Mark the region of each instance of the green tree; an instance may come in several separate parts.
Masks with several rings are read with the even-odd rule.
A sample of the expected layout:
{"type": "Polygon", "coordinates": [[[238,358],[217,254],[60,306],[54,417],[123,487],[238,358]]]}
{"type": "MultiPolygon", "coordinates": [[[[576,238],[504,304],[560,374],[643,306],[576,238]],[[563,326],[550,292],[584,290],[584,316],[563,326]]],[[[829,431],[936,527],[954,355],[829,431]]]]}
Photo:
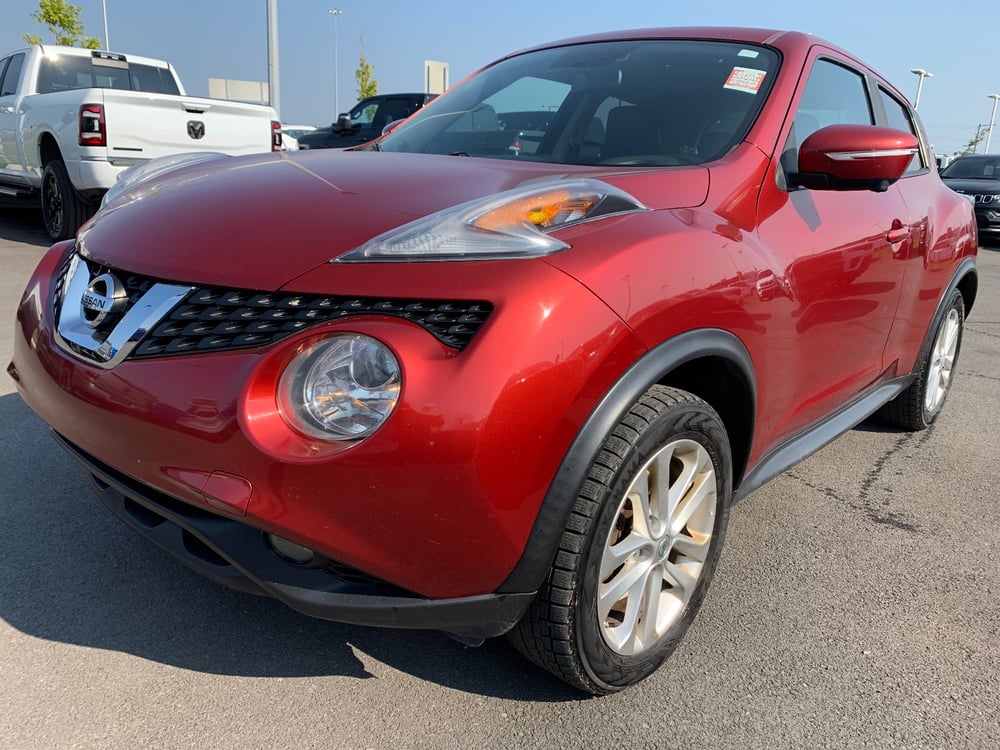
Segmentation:
{"type": "Polygon", "coordinates": [[[961,156],[975,153],[978,146],[985,138],[989,130],[989,125],[980,125],[977,129],[976,133],[962,149],[953,153],[953,156],[961,156]]]}
{"type": "MultiPolygon", "coordinates": [[[[80,19],[81,7],[69,4],[66,0],[39,0],[39,10],[31,15],[40,24],[46,25],[53,36],[57,45],[66,46],[78,46],[90,49],[98,49],[102,46],[99,38],[84,36],[84,26],[80,19]]],[[[28,44],[42,44],[42,40],[38,35],[30,34],[25,34],[23,38],[28,44]]]]}
{"type": "Polygon", "coordinates": [[[355,78],[358,85],[358,99],[360,100],[377,94],[378,85],[377,81],[373,78],[374,66],[368,62],[364,53],[362,51],[358,68],[355,72],[355,78]]]}

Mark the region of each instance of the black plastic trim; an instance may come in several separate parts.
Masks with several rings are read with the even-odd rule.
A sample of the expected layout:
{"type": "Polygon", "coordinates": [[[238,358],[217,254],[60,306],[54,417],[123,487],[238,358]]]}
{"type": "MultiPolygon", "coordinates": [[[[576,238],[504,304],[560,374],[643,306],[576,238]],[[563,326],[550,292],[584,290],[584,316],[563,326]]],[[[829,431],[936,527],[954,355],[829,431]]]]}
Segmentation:
{"type": "Polygon", "coordinates": [[[274,597],[298,612],[317,618],[348,624],[396,628],[440,630],[473,639],[501,636],[519,620],[535,593],[499,593],[439,600],[425,598],[385,583],[345,580],[324,570],[292,564],[280,559],[265,543],[262,531],[239,521],[217,515],[169,497],[98,461],[54,431],[55,440],[90,473],[92,489],[109,508],[142,536],[196,572],[235,590],[274,597]]]}
{"type": "Polygon", "coordinates": [[[684,333],[652,349],[632,366],[607,393],[585,422],[563,460],[544,499],[522,556],[508,577],[498,588],[498,592],[537,591],[548,572],[559,541],[589,468],[607,437],[634,403],[650,386],[659,382],[673,370],[695,359],[714,356],[726,359],[737,366],[750,384],[752,393],[756,395],[756,381],[750,355],[738,337],[721,329],[702,329],[684,333]]]}
{"type": "Polygon", "coordinates": [[[824,447],[871,415],[905,389],[912,382],[914,375],[910,375],[881,382],[852,402],[829,417],[823,419],[774,449],[759,460],[740,482],[734,495],[734,502],[744,498],[770,480],[791,468],[824,447]]]}

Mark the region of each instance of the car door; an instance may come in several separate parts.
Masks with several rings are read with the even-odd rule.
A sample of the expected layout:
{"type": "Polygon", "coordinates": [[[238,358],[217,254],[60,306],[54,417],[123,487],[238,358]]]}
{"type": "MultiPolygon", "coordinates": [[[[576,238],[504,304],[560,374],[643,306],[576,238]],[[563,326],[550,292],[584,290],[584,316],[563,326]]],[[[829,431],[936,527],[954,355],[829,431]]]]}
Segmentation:
{"type": "Polygon", "coordinates": [[[939,205],[942,193],[940,178],[931,166],[932,155],[928,142],[917,123],[917,115],[907,102],[881,84],[876,87],[888,127],[912,133],[918,140],[920,147],[903,176],[896,185],[909,211],[910,243],[896,249],[897,257],[904,267],[903,290],[885,353],[886,363],[899,362],[901,373],[912,369],[914,355],[918,350],[927,332],[927,326],[940,299],[944,287],[950,280],[951,264],[934,262],[938,259],[951,259],[954,244],[937,234],[948,209],[939,205]]]}
{"type": "Polygon", "coordinates": [[[898,190],[891,186],[883,192],[848,190],[788,189],[784,176],[797,169],[798,144],[819,128],[833,124],[876,124],[871,79],[849,62],[822,48],[815,48],[806,69],[809,74],[798,90],[774,161],[759,200],[759,233],[766,262],[772,269],[757,280],[758,294],[782,300],[771,308],[768,357],[773,360],[767,371],[781,380],[767,389],[771,403],[761,403],[760,426],[776,436],[787,436],[828,415],[878,380],[883,372],[883,353],[895,313],[903,270],[896,253],[909,242],[908,212],[898,190]]]}
{"type": "Polygon", "coordinates": [[[16,96],[25,57],[25,53],[17,53],[0,60],[0,176],[19,179],[24,175],[18,146],[16,96]]]}

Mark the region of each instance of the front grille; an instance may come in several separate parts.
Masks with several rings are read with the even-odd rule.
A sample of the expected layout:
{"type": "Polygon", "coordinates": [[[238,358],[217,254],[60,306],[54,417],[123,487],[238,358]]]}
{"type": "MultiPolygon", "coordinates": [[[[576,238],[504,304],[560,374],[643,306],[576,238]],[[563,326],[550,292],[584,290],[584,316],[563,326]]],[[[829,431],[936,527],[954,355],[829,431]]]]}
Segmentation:
{"type": "MultiPolygon", "coordinates": [[[[101,329],[108,329],[118,319],[130,310],[158,280],[147,276],[116,271],[109,266],[97,264],[91,261],[87,261],[87,268],[91,281],[104,273],[112,273],[120,279],[128,295],[127,302],[119,315],[113,318],[109,317],[108,322],[102,325],[101,329]]],[[[61,266],[56,279],[54,296],[53,300],[54,308],[57,312],[61,309],[63,303],[64,285],[73,260],[76,255],[75,251],[68,254],[61,266]]]]}
{"type": "Polygon", "coordinates": [[[254,292],[240,289],[193,289],[172,312],[144,338],[131,356],[138,359],[189,353],[267,346],[312,325],[344,317],[365,314],[382,314],[409,320],[423,327],[448,346],[459,349],[465,348],[484,323],[493,307],[487,302],[440,301],[366,298],[254,292]]]}
{"type": "MultiPolygon", "coordinates": [[[[206,352],[215,352],[267,346],[311,326],[341,318],[367,314],[387,315],[408,320],[422,327],[447,346],[463,350],[481,328],[494,308],[486,301],[439,300],[315,295],[258,291],[234,288],[195,287],[159,319],[148,321],[147,331],[126,359],[140,359],[206,352]]],[[[108,361],[96,351],[96,345],[106,340],[125,315],[155,286],[179,283],[123,272],[85,260],[90,281],[107,272],[120,279],[129,297],[121,313],[111,316],[93,332],[95,349],[90,351],[90,338],[81,344],[66,340],[65,344],[79,355],[99,363],[108,361]]],[[[57,321],[64,304],[77,304],[77,300],[63,299],[65,283],[75,253],[70,253],[57,275],[53,302],[57,321]]],[[[127,341],[142,332],[124,331],[127,341]]]]}

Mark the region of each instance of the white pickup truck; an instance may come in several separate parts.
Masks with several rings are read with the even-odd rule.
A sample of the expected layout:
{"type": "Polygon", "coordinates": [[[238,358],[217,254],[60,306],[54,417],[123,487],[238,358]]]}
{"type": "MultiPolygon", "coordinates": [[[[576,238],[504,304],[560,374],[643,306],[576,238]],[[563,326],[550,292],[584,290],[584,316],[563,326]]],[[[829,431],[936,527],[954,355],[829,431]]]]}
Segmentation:
{"type": "Polygon", "coordinates": [[[38,45],[0,57],[0,198],[40,199],[46,229],[54,241],[70,238],[97,207],[103,194],[113,185],[120,171],[162,155],[196,151],[214,151],[234,155],[280,150],[282,137],[273,107],[188,96],[169,62],[137,56],[68,47],[38,45]]]}

